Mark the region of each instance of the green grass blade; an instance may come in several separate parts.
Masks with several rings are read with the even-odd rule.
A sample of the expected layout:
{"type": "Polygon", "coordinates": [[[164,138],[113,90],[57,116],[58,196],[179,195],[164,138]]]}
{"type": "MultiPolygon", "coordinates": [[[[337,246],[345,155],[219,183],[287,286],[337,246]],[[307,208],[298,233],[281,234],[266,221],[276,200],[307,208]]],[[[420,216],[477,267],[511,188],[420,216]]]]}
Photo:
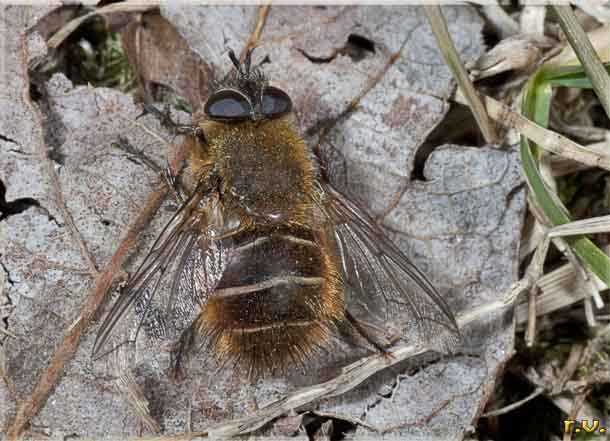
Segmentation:
{"type": "MultiPolygon", "coordinates": [[[[581,66],[577,65],[575,66],[564,66],[544,72],[544,79],[550,84],[554,86],[573,87],[585,89],[591,89],[594,87],[581,66]]],[[[604,66],[610,76],[610,63],[605,63],[604,66]]]]}
{"type": "MultiPolygon", "coordinates": [[[[550,109],[552,94],[552,85],[575,84],[587,85],[587,79],[582,66],[563,66],[550,69],[543,66],[530,80],[526,86],[522,107],[522,114],[543,127],[548,127],[550,109]]],[[[553,225],[560,225],[571,222],[569,214],[558,198],[547,188],[539,172],[537,160],[538,156],[538,146],[522,136],[520,149],[523,171],[531,191],[536,202],[553,225]]],[[[610,286],[610,258],[604,253],[590,240],[584,236],[575,236],[565,239],[586,268],[590,270],[608,286],[610,286]]],[[[610,63],[605,67],[610,70],[610,63]]]]}
{"type": "MultiPolygon", "coordinates": [[[[537,202],[551,222],[555,225],[561,225],[571,222],[570,218],[564,210],[557,204],[547,188],[544,184],[543,180],[538,170],[537,163],[527,139],[522,138],[520,150],[521,154],[523,170],[531,190],[537,202]]],[[[582,263],[598,277],[608,286],[610,286],[610,258],[603,253],[592,241],[583,236],[565,237],[566,242],[570,245],[576,255],[581,259],[582,263]]]]}

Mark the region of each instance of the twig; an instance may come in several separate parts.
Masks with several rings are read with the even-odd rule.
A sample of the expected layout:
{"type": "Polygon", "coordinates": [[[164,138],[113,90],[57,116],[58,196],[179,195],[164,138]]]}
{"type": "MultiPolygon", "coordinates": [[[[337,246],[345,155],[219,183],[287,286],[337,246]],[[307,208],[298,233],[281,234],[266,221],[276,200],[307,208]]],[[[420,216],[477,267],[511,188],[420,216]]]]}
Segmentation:
{"type": "Polygon", "coordinates": [[[17,339],[17,336],[11,332],[6,329],[2,327],[0,327],[0,333],[2,333],[9,337],[17,339]]]}
{"type": "Polygon", "coordinates": [[[271,7],[270,5],[261,5],[258,10],[258,17],[257,22],[255,28],[243,48],[240,54],[240,59],[243,60],[247,51],[255,47],[259,40],[271,7]]]}
{"type": "Polygon", "coordinates": [[[438,44],[447,64],[452,71],[460,87],[463,91],[473,114],[487,143],[493,143],[497,139],[495,130],[488,116],[485,108],[469,77],[468,73],[461,61],[450,36],[440,6],[436,5],[425,5],[424,9],[433,32],[437,40],[438,44]]]}
{"type": "Polygon", "coordinates": [[[539,289],[538,283],[544,271],[544,263],[548,251],[550,240],[546,234],[538,245],[532,260],[526,272],[525,277],[531,284],[531,289],[528,290],[528,324],[525,335],[525,339],[527,347],[532,347],[535,339],[537,300],[537,296],[539,289]]]}
{"type": "Polygon", "coordinates": [[[537,321],[536,308],[537,301],[538,289],[532,289],[528,291],[528,312],[527,325],[524,339],[527,347],[530,348],[534,346],[536,335],[536,325],[537,321]]]}
{"type": "MultiPolygon", "coordinates": [[[[513,128],[526,137],[532,140],[540,147],[545,150],[582,163],[595,167],[600,167],[610,171],[610,153],[593,150],[583,146],[571,140],[560,134],[544,128],[512,110],[504,104],[488,96],[483,97],[489,116],[502,125],[509,128],[513,128]]],[[[467,104],[465,98],[458,93],[455,97],[456,101],[463,104],[467,104]]]]}
{"type": "Polygon", "coordinates": [[[555,395],[563,392],[566,384],[569,379],[572,378],[578,367],[580,361],[583,355],[585,348],[582,344],[575,344],[571,346],[570,353],[565,365],[559,375],[551,391],[551,394],[555,395]]]}
{"type": "Polygon", "coordinates": [[[558,18],[559,23],[566,37],[581,63],[586,73],[590,80],[598,98],[610,119],[610,77],[603,65],[598,55],[583,29],[578,22],[570,5],[551,5],[558,18]]]}
{"type": "MultiPolygon", "coordinates": [[[[20,404],[16,413],[6,432],[8,440],[16,440],[22,435],[30,420],[41,408],[63,374],[65,366],[73,358],[83,333],[87,328],[103,303],[111,287],[116,276],[121,273],[122,266],[129,252],[136,243],[138,234],[143,231],[168,194],[168,188],[164,183],[150,195],[145,206],[121,241],[117,249],[104,270],[97,279],[94,287],[89,294],[78,318],[71,327],[69,331],[55,351],[46,370],[42,375],[30,395],[20,404]]],[[[184,151],[179,151],[171,162],[172,169],[176,170],[184,157],[184,151]]]]}
{"type": "Polygon", "coordinates": [[[400,424],[383,428],[381,432],[383,434],[405,428],[410,427],[415,427],[428,424],[434,418],[452,401],[449,400],[444,400],[429,414],[425,416],[421,417],[416,420],[412,422],[400,424]]]}
{"type": "Polygon", "coordinates": [[[543,393],[545,389],[542,387],[538,387],[530,394],[524,398],[499,409],[487,412],[480,416],[483,418],[493,417],[508,413],[520,407],[526,403],[537,397],[543,393]]]}

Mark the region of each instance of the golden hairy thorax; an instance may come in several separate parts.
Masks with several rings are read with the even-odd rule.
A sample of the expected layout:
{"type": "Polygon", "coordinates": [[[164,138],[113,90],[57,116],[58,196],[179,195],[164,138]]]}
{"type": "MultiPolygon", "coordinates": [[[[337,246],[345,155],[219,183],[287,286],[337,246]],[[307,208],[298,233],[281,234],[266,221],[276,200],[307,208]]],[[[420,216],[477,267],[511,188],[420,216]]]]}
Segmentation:
{"type": "Polygon", "coordinates": [[[221,178],[221,190],[225,209],[235,211],[243,218],[250,218],[259,223],[295,223],[303,225],[311,225],[313,221],[313,199],[315,172],[315,166],[304,142],[287,117],[256,122],[249,121],[230,124],[211,121],[205,121],[200,124],[204,131],[208,145],[204,148],[192,148],[190,165],[195,170],[199,167],[201,173],[207,173],[211,165],[215,165],[221,178]]]}

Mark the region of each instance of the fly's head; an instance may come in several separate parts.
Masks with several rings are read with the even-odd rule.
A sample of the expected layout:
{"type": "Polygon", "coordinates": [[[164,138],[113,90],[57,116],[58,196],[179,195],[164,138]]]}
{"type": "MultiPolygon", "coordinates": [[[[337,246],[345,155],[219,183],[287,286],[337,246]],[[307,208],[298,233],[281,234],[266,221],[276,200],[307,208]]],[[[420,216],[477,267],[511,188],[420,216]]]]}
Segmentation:
{"type": "Polygon", "coordinates": [[[233,64],[233,68],[223,83],[208,99],[204,107],[204,111],[208,119],[221,122],[232,123],[250,121],[257,122],[279,118],[291,112],[293,103],[287,93],[280,89],[269,85],[261,66],[268,61],[267,57],[254,67],[252,63],[252,49],[247,52],[243,63],[238,59],[233,51],[229,50],[229,56],[233,64]]]}

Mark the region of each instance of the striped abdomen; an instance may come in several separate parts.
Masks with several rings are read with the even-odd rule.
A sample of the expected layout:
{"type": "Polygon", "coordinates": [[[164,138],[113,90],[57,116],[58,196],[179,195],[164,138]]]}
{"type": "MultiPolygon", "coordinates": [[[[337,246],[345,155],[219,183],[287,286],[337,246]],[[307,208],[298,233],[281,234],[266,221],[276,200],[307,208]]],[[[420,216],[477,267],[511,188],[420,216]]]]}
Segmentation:
{"type": "Polygon", "coordinates": [[[199,325],[202,332],[210,335],[214,350],[222,358],[229,357],[247,363],[257,370],[273,369],[285,366],[288,361],[300,361],[316,347],[324,344],[336,322],[343,317],[344,301],[336,268],[323,236],[305,229],[271,226],[263,228],[258,227],[232,236],[233,241],[231,255],[217,288],[209,298],[200,317],[199,325]]]}

